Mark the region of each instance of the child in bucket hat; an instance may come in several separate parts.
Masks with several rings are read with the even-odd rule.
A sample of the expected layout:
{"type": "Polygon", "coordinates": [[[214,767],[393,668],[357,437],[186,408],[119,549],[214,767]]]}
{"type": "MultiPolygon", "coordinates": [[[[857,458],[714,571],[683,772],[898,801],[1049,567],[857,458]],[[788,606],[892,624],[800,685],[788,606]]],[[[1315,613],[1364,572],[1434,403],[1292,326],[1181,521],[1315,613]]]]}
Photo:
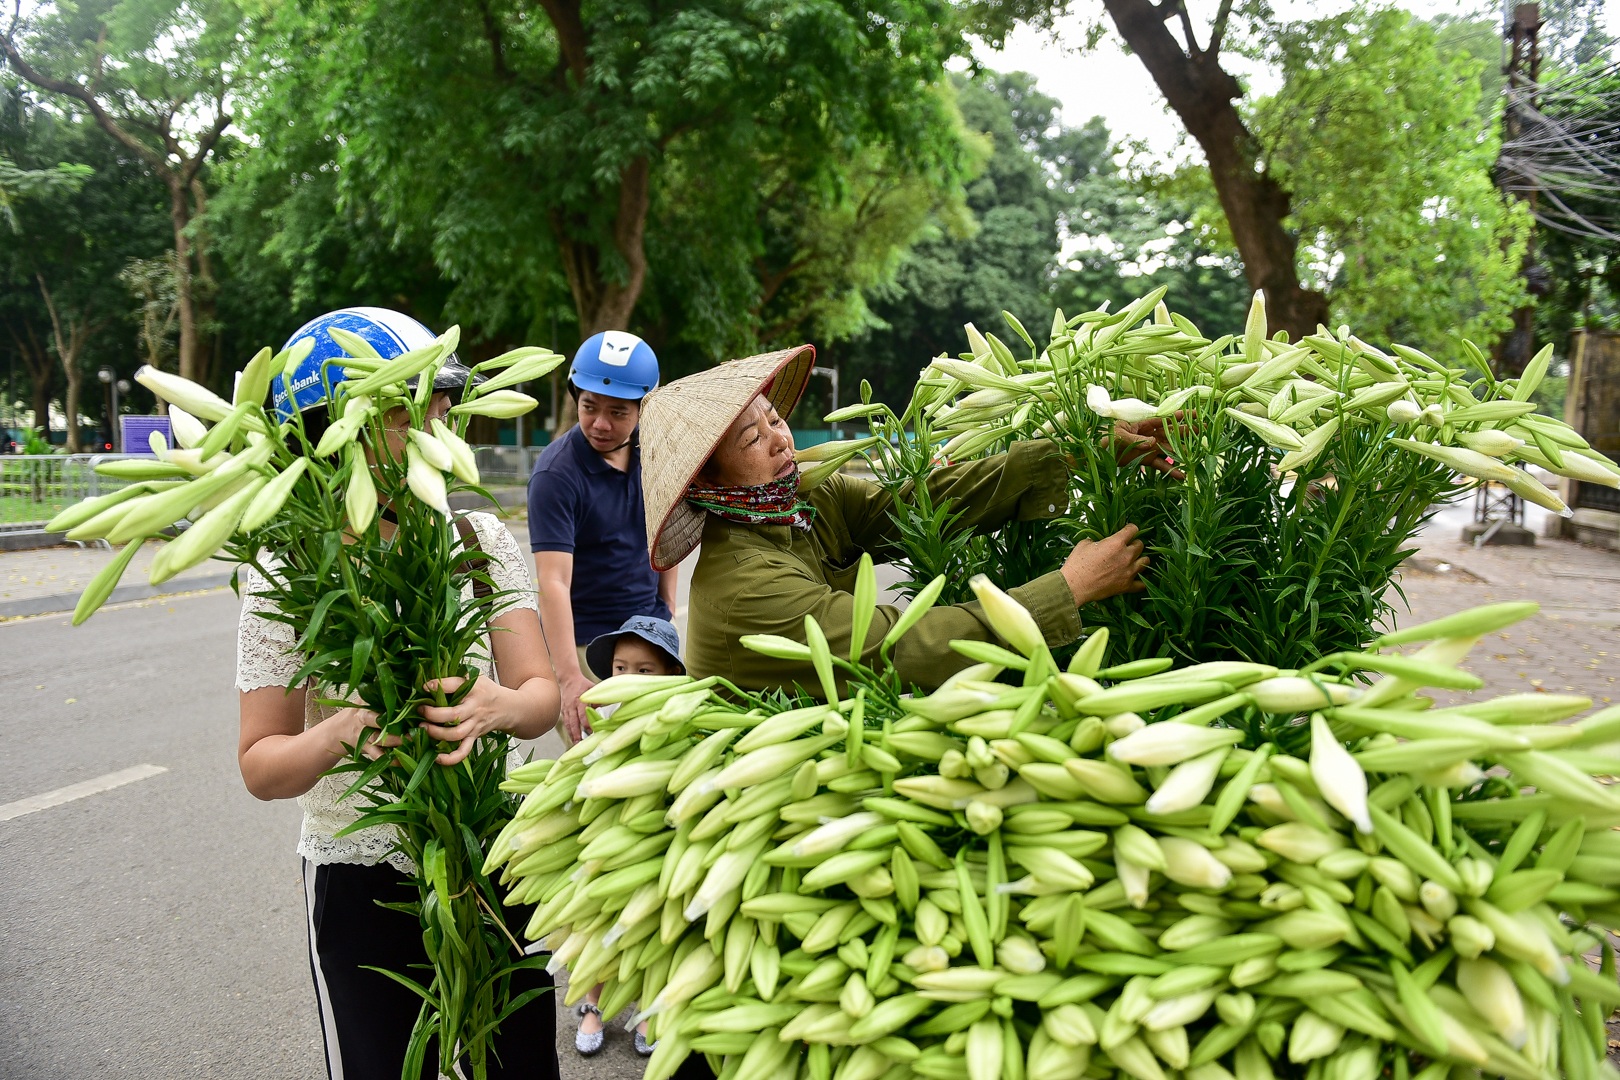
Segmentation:
{"type": "MultiPolygon", "coordinates": [[[[675,675],[686,673],[681,657],[679,635],[674,625],[666,620],[650,616],[633,616],[625,621],[618,630],[595,637],[586,648],[586,661],[589,669],[606,677],[624,674],[675,675]]],[[[600,985],[592,988],[578,1007],[580,1027],[576,1035],[576,1050],[583,1056],[592,1056],[602,1049],[605,1035],[604,1020],[598,1008],[601,989],[600,985]]],[[[634,1048],[642,1057],[651,1054],[653,1046],[646,1041],[646,1025],[644,1021],[634,1032],[634,1048]]]]}
{"type": "Polygon", "coordinates": [[[680,657],[680,644],[678,631],[670,621],[651,616],[633,616],[625,621],[616,631],[598,636],[586,647],[586,661],[591,670],[600,673],[603,678],[626,673],[649,674],[685,674],[686,668],[680,657]]]}

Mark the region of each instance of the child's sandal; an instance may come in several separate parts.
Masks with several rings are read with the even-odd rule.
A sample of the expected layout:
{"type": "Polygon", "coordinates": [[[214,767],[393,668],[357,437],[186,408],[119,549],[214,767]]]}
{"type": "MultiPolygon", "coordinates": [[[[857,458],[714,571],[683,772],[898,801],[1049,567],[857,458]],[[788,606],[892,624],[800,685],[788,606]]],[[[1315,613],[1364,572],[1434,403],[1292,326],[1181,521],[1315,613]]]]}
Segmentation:
{"type": "Polygon", "coordinates": [[[596,1031],[587,1033],[582,1029],[576,1032],[575,1044],[577,1052],[582,1056],[593,1056],[602,1050],[605,1039],[605,1025],[599,1008],[587,1002],[581,1002],[577,1007],[576,1011],[581,1018],[588,1014],[595,1014],[600,1025],[596,1031]]]}

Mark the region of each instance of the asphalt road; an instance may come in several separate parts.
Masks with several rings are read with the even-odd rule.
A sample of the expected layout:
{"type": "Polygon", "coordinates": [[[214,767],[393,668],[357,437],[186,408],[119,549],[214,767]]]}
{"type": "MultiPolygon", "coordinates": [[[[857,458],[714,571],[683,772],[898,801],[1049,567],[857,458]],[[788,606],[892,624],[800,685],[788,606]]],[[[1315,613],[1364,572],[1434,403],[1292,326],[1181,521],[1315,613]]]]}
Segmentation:
{"type": "Polygon", "coordinates": [[[299,864],[294,852],[300,812],[294,803],[261,803],[246,794],[235,767],[236,697],[232,684],[238,602],[228,589],[108,609],[79,629],[60,616],[0,624],[0,700],[8,705],[0,724],[7,750],[0,762],[0,804],[145,764],[166,769],[158,775],[0,823],[0,1076],[43,1080],[92,1076],[309,1078],[324,1072],[307,964],[299,864]]]}

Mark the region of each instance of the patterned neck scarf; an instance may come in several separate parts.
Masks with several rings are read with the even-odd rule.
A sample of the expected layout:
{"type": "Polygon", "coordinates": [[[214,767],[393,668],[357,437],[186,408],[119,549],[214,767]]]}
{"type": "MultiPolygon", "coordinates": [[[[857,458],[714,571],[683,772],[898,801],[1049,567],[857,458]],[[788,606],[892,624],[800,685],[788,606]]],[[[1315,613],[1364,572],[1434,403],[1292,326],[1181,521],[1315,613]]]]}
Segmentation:
{"type": "Polygon", "coordinates": [[[815,516],[815,509],[798,498],[800,473],[796,470],[788,475],[761,485],[734,487],[707,486],[695,481],[688,487],[685,497],[688,503],[698,509],[712,513],[726,520],[747,524],[787,525],[808,531],[815,516]]]}

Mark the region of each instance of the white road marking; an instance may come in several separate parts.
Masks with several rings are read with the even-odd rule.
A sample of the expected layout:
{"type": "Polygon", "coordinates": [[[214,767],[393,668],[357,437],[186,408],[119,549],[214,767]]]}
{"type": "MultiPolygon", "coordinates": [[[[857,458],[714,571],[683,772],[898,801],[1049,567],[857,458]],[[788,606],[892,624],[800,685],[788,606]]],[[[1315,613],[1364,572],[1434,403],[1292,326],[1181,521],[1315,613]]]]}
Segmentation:
{"type": "Polygon", "coordinates": [[[143,764],[5,804],[0,804],[0,821],[6,821],[158,775],[167,771],[166,767],[143,764]]]}

